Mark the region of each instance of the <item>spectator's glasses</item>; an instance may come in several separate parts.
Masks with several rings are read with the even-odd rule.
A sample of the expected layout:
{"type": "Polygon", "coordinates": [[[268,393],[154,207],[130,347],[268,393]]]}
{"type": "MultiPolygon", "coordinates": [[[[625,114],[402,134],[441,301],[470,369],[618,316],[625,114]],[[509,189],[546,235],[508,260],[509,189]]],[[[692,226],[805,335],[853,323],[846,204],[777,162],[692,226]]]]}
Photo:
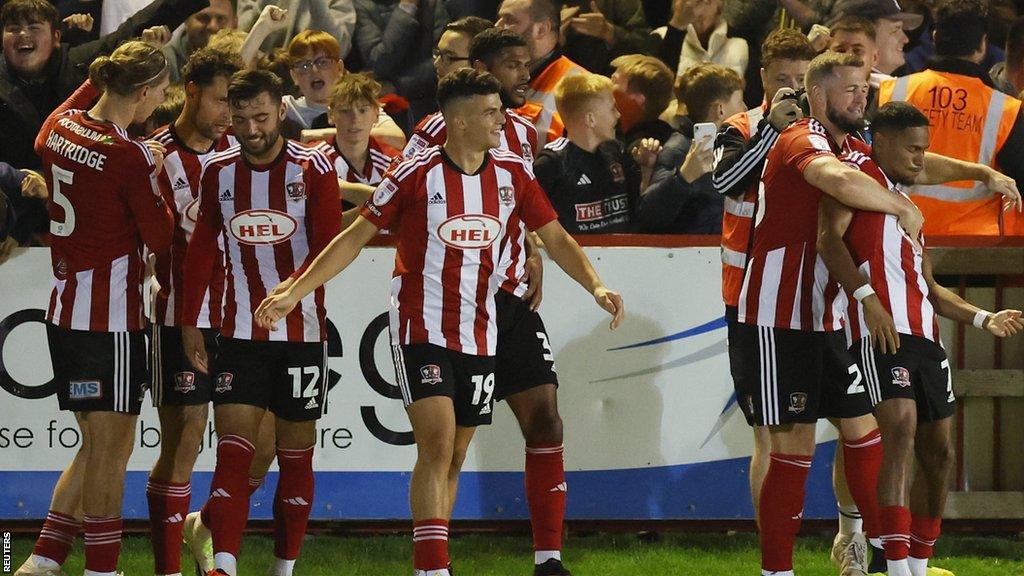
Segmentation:
{"type": "Polygon", "coordinates": [[[334,65],[338,62],[337,58],[321,57],[314,60],[306,60],[297,62],[292,65],[291,68],[295,72],[304,74],[312,72],[314,69],[319,71],[324,70],[334,65]]]}
{"type": "Polygon", "coordinates": [[[435,47],[432,51],[432,55],[435,60],[439,59],[447,65],[459,61],[468,61],[470,57],[460,57],[452,52],[439,49],[435,47]]]}

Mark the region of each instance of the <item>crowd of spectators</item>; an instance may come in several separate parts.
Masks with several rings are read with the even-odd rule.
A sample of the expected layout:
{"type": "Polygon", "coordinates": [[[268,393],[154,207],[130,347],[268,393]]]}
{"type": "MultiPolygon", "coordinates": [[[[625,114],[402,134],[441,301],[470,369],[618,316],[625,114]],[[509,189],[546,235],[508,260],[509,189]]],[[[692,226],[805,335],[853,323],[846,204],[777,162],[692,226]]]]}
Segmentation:
{"type": "MultiPolygon", "coordinates": [[[[766,70],[761,56],[768,36],[780,28],[803,36],[811,53],[827,49],[855,53],[863,59],[871,87],[867,115],[876,107],[881,83],[947,62],[943,69],[969,73],[1011,97],[1021,98],[1024,80],[1024,0],[978,0],[990,17],[978,58],[951,68],[947,61],[964,54],[945,54],[935,35],[939,0],[684,0],[3,0],[0,19],[4,31],[0,72],[0,262],[13,246],[46,244],[45,181],[32,145],[44,119],[83,82],[89,63],[133,36],[162,44],[175,81],[189,53],[211,44],[240,52],[247,64],[276,71],[287,84],[288,135],[307,140],[326,138],[335,131],[328,114],[332,89],[348,71],[367,72],[381,87],[381,113],[373,129],[374,137],[401,150],[417,121],[438,109],[434,97],[438,74],[468,64],[470,39],[493,23],[521,34],[530,53],[531,86],[520,113],[538,126],[537,174],[571,231],[676,234],[715,234],[721,232],[722,200],[710,181],[715,162],[711,141],[695,133],[695,126],[720,125],[731,115],[769,106],[773,88],[803,81],[772,78],[789,70],[766,70]],[[592,206],[593,220],[577,222],[579,205],[592,206]]],[[[149,126],[173,117],[180,94],[173,89],[149,126]]],[[[1010,140],[1021,142],[1024,123],[1020,122],[1010,140]]]]}

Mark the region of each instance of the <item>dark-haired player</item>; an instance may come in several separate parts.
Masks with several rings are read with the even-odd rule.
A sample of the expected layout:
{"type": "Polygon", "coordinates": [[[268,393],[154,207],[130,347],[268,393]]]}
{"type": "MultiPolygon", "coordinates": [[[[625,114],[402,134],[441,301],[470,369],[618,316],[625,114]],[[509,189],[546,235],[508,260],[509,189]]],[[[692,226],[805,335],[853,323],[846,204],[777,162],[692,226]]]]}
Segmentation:
{"type": "Polygon", "coordinates": [[[540,235],[553,259],[592,294],[598,304],[613,315],[612,328],[618,325],[623,313],[621,297],[604,286],[576,242],[557,224],[557,217],[524,160],[518,155],[497,148],[504,121],[499,82],[487,72],[461,69],[443,78],[438,88],[438,99],[447,129],[445,145],[428,147],[390,170],[352,226],[342,233],[296,282],[284,285],[262,303],[256,315],[260,325],[270,326],[286,316],[300,300],[346,268],[380,228],[393,226],[399,242],[392,285],[391,336],[398,381],[417,442],[418,456],[411,480],[410,497],[414,523],[414,565],[416,576],[449,576],[448,526],[462,463],[476,426],[490,424],[494,397],[496,356],[498,343],[495,294],[504,277],[498,273],[502,248],[522,222],[540,235]]]}
{"type": "Polygon", "coordinates": [[[285,115],[279,77],[264,71],[241,71],[232,76],[227,91],[233,128],[238,144],[207,158],[201,178],[198,216],[184,263],[184,298],[181,322],[185,352],[196,368],[212,378],[216,430],[218,434],[217,461],[207,505],[216,572],[236,576],[239,550],[249,511],[249,473],[260,423],[268,409],[274,414],[280,477],[274,499],[275,563],[269,574],[290,576],[303,540],[313,499],[312,462],[316,423],[327,401],[326,322],[322,288],[304,299],[287,319],[283,330],[272,332],[252,323],[252,310],[277,284],[298,275],[340,230],[341,207],[336,171],[322,151],[281,137],[280,128],[285,115]],[[206,294],[219,263],[218,237],[226,254],[225,291],[218,357],[208,364],[204,337],[197,325],[206,294]]]}

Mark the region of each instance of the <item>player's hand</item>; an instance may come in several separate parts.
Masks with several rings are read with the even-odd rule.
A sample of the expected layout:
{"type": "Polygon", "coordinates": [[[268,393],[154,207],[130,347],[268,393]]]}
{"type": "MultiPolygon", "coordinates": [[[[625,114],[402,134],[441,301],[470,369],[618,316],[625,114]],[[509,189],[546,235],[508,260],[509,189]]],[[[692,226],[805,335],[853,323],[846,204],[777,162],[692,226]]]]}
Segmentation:
{"type": "Polygon", "coordinates": [[[673,0],[672,7],[671,18],[668,24],[677,29],[685,31],[689,24],[704,21],[713,16],[715,12],[719,9],[719,5],[711,0],[673,0]]]}
{"type": "Polygon", "coordinates": [[[94,24],[94,19],[92,15],[83,13],[76,14],[73,14],[63,19],[63,22],[69,30],[77,28],[86,32],[91,32],[94,24]]]}
{"type": "Polygon", "coordinates": [[[997,337],[1008,337],[1024,330],[1024,321],[1022,321],[1022,312],[1019,310],[1006,309],[990,315],[985,325],[985,329],[997,337]]]}
{"type": "Polygon", "coordinates": [[[45,178],[37,172],[30,170],[21,170],[25,175],[21,185],[21,190],[22,196],[32,198],[45,199],[49,196],[45,178]]]}
{"type": "Polygon", "coordinates": [[[9,236],[8,237],[0,241],[0,264],[5,263],[11,256],[15,248],[19,246],[18,242],[9,236]]]}
{"type": "Polygon", "coordinates": [[[899,336],[892,317],[882,305],[877,295],[872,294],[862,299],[862,306],[864,310],[865,322],[869,330],[873,347],[885,354],[895,354],[899,347],[899,336]]]}
{"type": "Polygon", "coordinates": [[[164,146],[159,142],[155,140],[146,140],[144,143],[150,151],[154,158],[155,168],[153,174],[159,174],[162,168],[166,150],[164,146]]]}
{"type": "Polygon", "coordinates": [[[663,148],[659,140],[652,138],[643,138],[640,143],[633,148],[632,155],[637,164],[643,169],[654,169],[658,156],[663,148]]]}
{"type": "Polygon", "coordinates": [[[277,286],[261,303],[254,314],[254,318],[259,326],[270,331],[276,331],[276,323],[283,318],[287,316],[296,305],[297,301],[293,296],[289,286],[280,291],[277,286]]]}
{"type": "Polygon", "coordinates": [[[999,194],[1003,196],[1003,211],[1014,209],[1020,213],[1024,207],[1021,195],[1017,187],[1015,180],[995,170],[990,169],[988,176],[984,182],[986,186],[991,192],[999,194]]]}
{"type": "Polygon", "coordinates": [[[714,167],[714,151],[713,142],[714,136],[706,136],[700,140],[696,140],[691,143],[690,148],[679,170],[680,175],[687,183],[691,184],[703,175],[711,172],[714,167]]]}
{"type": "Polygon", "coordinates": [[[583,14],[578,14],[570,20],[570,28],[578,33],[604,40],[608,44],[614,43],[614,26],[606,19],[604,15],[599,9],[595,1],[591,0],[591,12],[583,14]]]}
{"type": "Polygon", "coordinates": [[[608,328],[615,330],[621,322],[624,316],[624,305],[621,295],[602,286],[596,289],[593,293],[596,303],[610,313],[613,317],[608,328]]]}
{"type": "Polygon", "coordinates": [[[777,91],[772,100],[770,109],[768,113],[768,121],[776,131],[780,132],[784,130],[793,123],[803,118],[803,112],[797,100],[793,98],[796,93],[792,88],[784,87],[777,91]]]}
{"type": "Polygon", "coordinates": [[[207,352],[203,335],[200,329],[196,327],[186,326],[181,326],[181,332],[184,350],[187,358],[195,369],[204,374],[209,374],[209,369],[207,352]]]}
{"type": "Polygon", "coordinates": [[[822,52],[827,48],[831,39],[831,32],[829,28],[820,24],[814,24],[811,28],[807,35],[809,41],[816,52],[822,52]]]}
{"type": "Polygon", "coordinates": [[[170,30],[165,26],[155,26],[144,29],[141,35],[141,40],[150,44],[158,48],[161,48],[170,41],[172,34],[170,30]]]}
{"type": "Polygon", "coordinates": [[[524,301],[528,303],[530,310],[536,312],[539,308],[542,298],[543,268],[542,258],[539,253],[534,253],[527,258],[524,264],[525,271],[523,279],[527,282],[528,287],[523,296],[524,301]]]}
{"type": "Polygon", "coordinates": [[[263,9],[253,27],[264,31],[268,33],[285,28],[288,24],[286,18],[288,10],[279,7],[274,5],[266,5],[263,9]]]}
{"type": "Polygon", "coordinates": [[[914,247],[918,252],[922,252],[922,247],[920,243],[921,233],[924,221],[924,217],[919,208],[906,198],[903,213],[898,216],[899,223],[908,236],[914,247]]]}

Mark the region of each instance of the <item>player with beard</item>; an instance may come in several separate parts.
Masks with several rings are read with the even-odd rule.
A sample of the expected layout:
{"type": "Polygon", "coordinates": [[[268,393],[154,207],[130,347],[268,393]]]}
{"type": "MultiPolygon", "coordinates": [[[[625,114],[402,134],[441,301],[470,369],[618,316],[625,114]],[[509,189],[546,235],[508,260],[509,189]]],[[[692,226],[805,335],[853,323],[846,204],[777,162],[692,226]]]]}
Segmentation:
{"type": "Polygon", "coordinates": [[[198,216],[184,262],[184,298],[181,322],[185,352],[197,370],[212,378],[215,423],[218,434],[217,461],[207,506],[216,573],[238,575],[237,559],[249,510],[248,472],[253,461],[258,430],[268,409],[273,412],[280,477],[274,499],[274,562],[270,575],[290,576],[303,540],[313,498],[312,463],[316,421],[322,414],[327,402],[326,315],[323,290],[308,295],[287,318],[285,330],[271,332],[253,324],[252,310],[277,284],[299,275],[340,230],[341,206],[336,170],[322,151],[281,137],[280,128],[286,112],[281,97],[281,80],[269,71],[244,71],[233,74],[227,90],[232,126],[239,143],[209,157],[202,171],[198,216]],[[220,266],[218,242],[223,245],[226,258],[225,290],[218,356],[209,363],[203,335],[197,326],[215,270],[220,266]]]}
{"type": "MultiPolygon", "coordinates": [[[[183,300],[183,264],[188,241],[194,228],[198,210],[199,182],[202,165],[209,157],[234,143],[234,138],[225,135],[230,125],[227,92],[230,76],[244,67],[240,57],[202,47],[190,56],[181,73],[185,96],[184,108],[174,122],[155,131],[151,137],[165,147],[165,161],[158,181],[166,203],[173,208],[176,224],[171,250],[156,255],[155,274],[160,289],[156,297],[151,339],[151,395],[160,419],[161,433],[160,454],[151,472],[146,491],[149,506],[151,538],[157,576],[181,573],[180,549],[186,524],[195,532],[198,514],[188,519],[191,490],[190,478],[206,426],[213,385],[208,375],[196,372],[184,354],[180,325],[183,300]]],[[[197,322],[204,336],[207,349],[214,355],[217,347],[216,335],[220,326],[223,283],[223,266],[217,266],[197,322]]],[[[204,572],[213,566],[201,566],[204,572]]]]}
{"type": "MultiPolygon", "coordinates": [[[[857,211],[826,197],[820,207],[818,250],[829,271],[849,293],[846,328],[851,354],[856,358],[872,398],[885,452],[878,480],[880,534],[889,576],[926,576],[935,541],[939,535],[953,457],[951,430],[955,404],[949,363],[940,339],[937,314],[1004,337],[1024,329],[1018,310],[1004,310],[994,314],[975,307],[935,282],[928,254],[914,246],[892,216],[876,212],[857,211]],[[911,477],[916,454],[922,476],[911,495],[911,477]]],[[[920,111],[904,102],[889,102],[871,120],[874,138],[871,156],[855,151],[841,157],[847,165],[867,174],[895,195],[905,195],[904,189],[928,179],[925,171],[936,166],[925,159],[930,142],[928,118],[920,111]]],[[[945,164],[945,180],[990,180],[993,170],[983,165],[949,160],[945,164]]],[[[1021,206],[1020,196],[1013,187],[1007,187],[1005,196],[1013,205],[1021,206]]]]}

